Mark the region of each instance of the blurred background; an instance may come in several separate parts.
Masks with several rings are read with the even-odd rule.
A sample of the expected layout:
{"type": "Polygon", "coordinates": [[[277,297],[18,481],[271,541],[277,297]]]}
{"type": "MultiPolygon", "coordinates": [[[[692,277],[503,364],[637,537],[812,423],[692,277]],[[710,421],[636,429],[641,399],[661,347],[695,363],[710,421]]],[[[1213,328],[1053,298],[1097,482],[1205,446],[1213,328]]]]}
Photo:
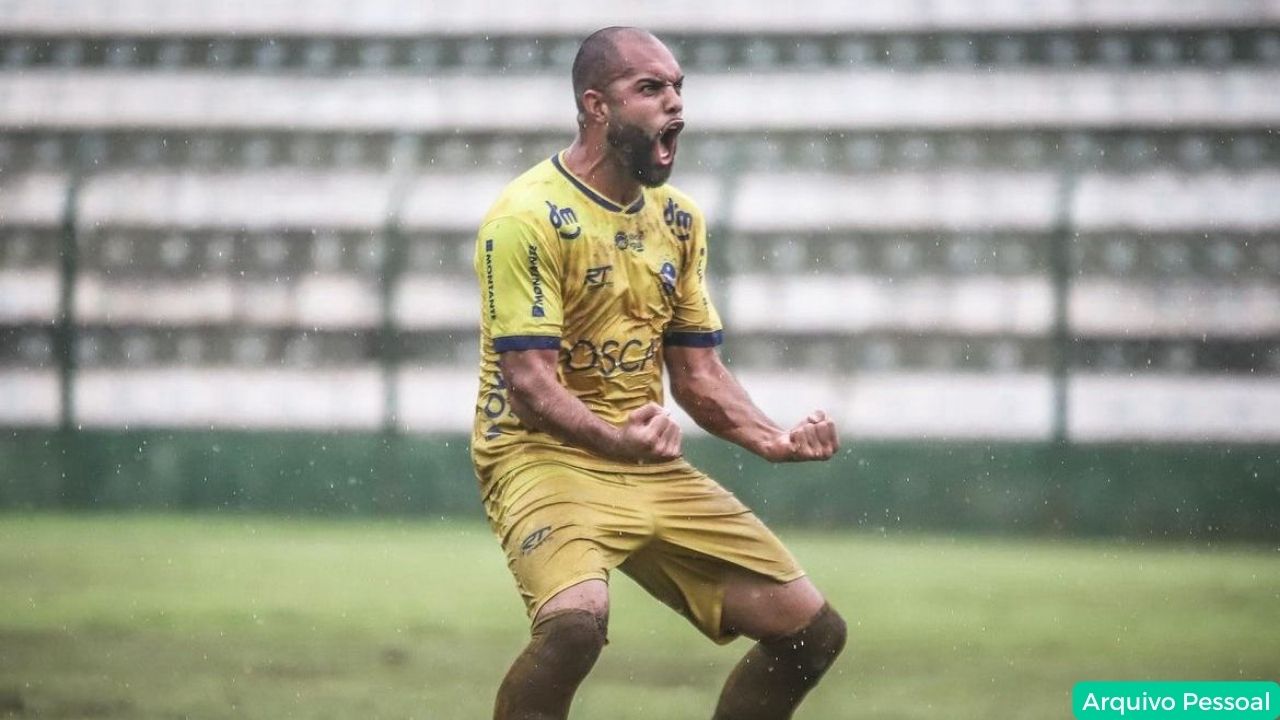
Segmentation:
{"type": "MultiPolygon", "coordinates": [[[[681,2],[342,0],[0,0],[0,701],[0,718],[476,718],[490,715],[493,693],[529,630],[498,544],[484,522],[467,448],[477,383],[479,290],[471,269],[475,227],[505,182],[570,143],[575,115],[568,70],[582,36],[609,24],[647,26],[669,44],[686,71],[686,119],[674,182],[697,197],[711,223],[711,292],[727,324],[723,354],[765,411],[786,425],[818,406],[834,415],[845,439],[830,463],[771,466],[687,426],[686,453],[770,521],[851,626],[852,646],[799,711],[803,718],[1068,718],[1072,684],[1085,679],[1275,679],[1280,622],[1280,0],[921,0],[681,2]]],[[[705,718],[744,644],[717,648],[615,573],[611,646],[579,694],[573,717],[630,720],[705,718]]]]}
{"type": "Polygon", "coordinates": [[[480,517],[466,446],[476,391],[478,293],[470,265],[476,225],[505,182],[569,143],[575,127],[569,68],[581,37],[606,24],[649,27],[670,46],[685,69],[687,121],[673,182],[698,198],[712,225],[712,293],[727,324],[724,354],[763,409],[786,425],[819,406],[837,418],[847,450],[825,466],[776,469],[706,437],[690,437],[689,453],[773,521],[859,527],[1186,538],[1280,539],[1280,3],[1275,0],[883,0],[804,3],[803,13],[758,0],[730,4],[650,2],[615,15],[607,4],[582,0],[511,4],[365,1],[0,0],[0,427],[0,508],[210,509],[480,517]]]}

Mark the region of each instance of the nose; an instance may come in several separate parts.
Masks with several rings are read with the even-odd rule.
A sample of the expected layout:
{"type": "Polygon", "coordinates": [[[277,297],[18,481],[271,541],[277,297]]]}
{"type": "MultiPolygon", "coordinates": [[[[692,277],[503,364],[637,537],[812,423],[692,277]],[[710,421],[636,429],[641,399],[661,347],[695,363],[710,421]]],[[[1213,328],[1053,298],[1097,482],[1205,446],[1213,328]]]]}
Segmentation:
{"type": "Polygon", "coordinates": [[[669,85],[666,89],[664,95],[664,111],[672,115],[680,115],[683,110],[683,101],[682,97],[674,87],[669,85]]]}

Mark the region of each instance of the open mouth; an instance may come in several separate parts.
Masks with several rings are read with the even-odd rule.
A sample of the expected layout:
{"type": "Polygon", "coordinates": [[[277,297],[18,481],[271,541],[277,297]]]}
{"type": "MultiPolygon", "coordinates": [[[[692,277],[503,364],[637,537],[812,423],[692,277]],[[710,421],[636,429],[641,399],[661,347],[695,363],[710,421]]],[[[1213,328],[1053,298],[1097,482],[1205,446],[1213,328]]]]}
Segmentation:
{"type": "Polygon", "coordinates": [[[668,124],[658,133],[655,143],[655,160],[657,164],[663,166],[670,165],[673,161],[677,151],[678,137],[684,126],[684,120],[674,120],[668,124]]]}

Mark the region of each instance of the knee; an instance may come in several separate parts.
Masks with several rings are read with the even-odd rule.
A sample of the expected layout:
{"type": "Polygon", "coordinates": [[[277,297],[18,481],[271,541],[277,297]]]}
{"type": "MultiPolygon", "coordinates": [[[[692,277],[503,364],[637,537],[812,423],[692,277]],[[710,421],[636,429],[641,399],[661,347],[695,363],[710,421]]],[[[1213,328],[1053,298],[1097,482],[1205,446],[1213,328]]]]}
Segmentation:
{"type": "Polygon", "coordinates": [[[543,659],[568,670],[577,669],[583,676],[591,669],[607,641],[607,622],[604,617],[587,610],[572,609],[556,611],[539,618],[533,629],[533,645],[540,648],[543,659]]]}
{"type": "Polygon", "coordinates": [[[829,605],[824,605],[823,609],[819,612],[814,621],[810,626],[820,638],[817,643],[820,647],[822,653],[833,659],[841,653],[847,643],[847,625],[842,616],[829,605]]]}
{"type": "Polygon", "coordinates": [[[565,609],[545,613],[534,623],[531,641],[509,670],[499,690],[493,717],[498,720],[513,720],[517,718],[566,718],[571,700],[579,684],[591,670],[605,642],[605,627],[603,617],[584,609],[565,609]]]}
{"type": "Polygon", "coordinates": [[[784,657],[806,676],[815,678],[821,676],[844,649],[847,639],[847,625],[838,612],[827,603],[818,612],[802,630],[789,636],[768,641],[769,648],[775,656],[784,657]]]}

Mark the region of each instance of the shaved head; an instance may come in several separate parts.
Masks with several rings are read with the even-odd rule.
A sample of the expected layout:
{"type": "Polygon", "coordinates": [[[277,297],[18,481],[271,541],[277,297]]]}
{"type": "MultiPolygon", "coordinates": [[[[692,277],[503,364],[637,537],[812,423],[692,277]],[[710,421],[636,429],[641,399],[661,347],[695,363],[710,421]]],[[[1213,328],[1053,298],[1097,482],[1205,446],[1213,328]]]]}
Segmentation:
{"type": "Polygon", "coordinates": [[[633,27],[608,27],[590,34],[581,44],[572,66],[572,79],[577,110],[578,140],[610,163],[626,183],[637,182],[650,188],[665,182],[672,170],[679,134],[684,128],[682,95],[684,76],[678,63],[666,45],[646,30],[633,27]]]}
{"type": "Polygon", "coordinates": [[[615,26],[601,29],[591,34],[582,42],[572,66],[572,80],[576,106],[580,114],[584,109],[582,99],[583,93],[589,90],[603,91],[610,82],[626,72],[620,46],[623,42],[633,39],[643,39],[658,42],[652,34],[640,28],[615,26]]]}

